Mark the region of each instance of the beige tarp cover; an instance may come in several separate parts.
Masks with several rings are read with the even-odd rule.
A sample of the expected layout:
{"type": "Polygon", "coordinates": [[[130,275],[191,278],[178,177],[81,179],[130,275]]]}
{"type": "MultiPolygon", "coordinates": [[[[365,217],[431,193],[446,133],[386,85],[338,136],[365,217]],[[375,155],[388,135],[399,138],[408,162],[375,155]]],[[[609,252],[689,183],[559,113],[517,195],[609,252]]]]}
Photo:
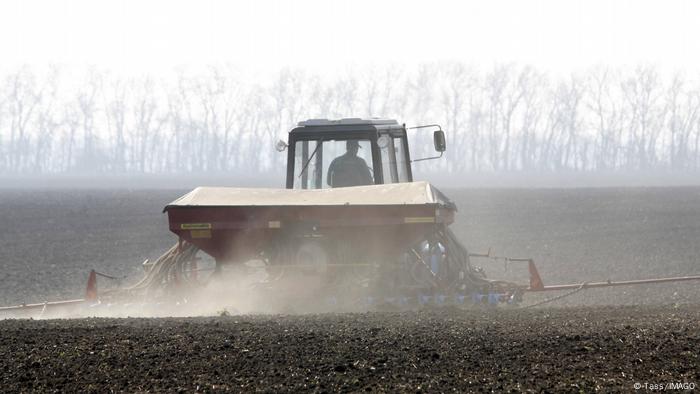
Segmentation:
{"type": "Polygon", "coordinates": [[[198,187],[189,193],[167,205],[164,210],[173,207],[202,206],[319,206],[342,205],[412,205],[435,204],[447,204],[448,200],[435,188],[426,181],[415,182],[351,187],[330,189],[317,189],[309,190],[287,189],[246,188],[210,187],[198,187]]]}

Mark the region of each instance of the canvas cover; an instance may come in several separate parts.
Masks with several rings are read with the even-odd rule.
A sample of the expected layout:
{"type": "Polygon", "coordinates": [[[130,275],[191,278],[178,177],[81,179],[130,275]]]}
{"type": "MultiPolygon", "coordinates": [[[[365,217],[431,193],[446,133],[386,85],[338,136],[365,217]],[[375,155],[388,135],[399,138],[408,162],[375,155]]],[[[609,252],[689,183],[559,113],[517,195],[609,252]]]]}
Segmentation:
{"type": "Polygon", "coordinates": [[[434,187],[425,181],[414,182],[326,189],[303,190],[299,189],[243,188],[217,187],[199,187],[167,205],[164,211],[174,207],[215,206],[318,206],[371,205],[416,205],[433,204],[452,205],[446,197],[434,187]]]}

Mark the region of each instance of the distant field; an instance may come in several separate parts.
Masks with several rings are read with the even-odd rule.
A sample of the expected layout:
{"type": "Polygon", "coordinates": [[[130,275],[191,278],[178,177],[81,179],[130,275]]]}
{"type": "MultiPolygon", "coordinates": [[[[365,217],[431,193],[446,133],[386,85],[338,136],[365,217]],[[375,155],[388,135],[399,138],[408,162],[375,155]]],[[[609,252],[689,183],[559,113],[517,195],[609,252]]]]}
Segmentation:
{"type": "MultiPolygon", "coordinates": [[[[460,210],[453,228],[467,246],[473,251],[484,252],[491,246],[494,254],[535,258],[544,281],[550,283],[700,274],[700,187],[674,188],[529,189],[472,189],[444,190],[457,204],[460,210]]],[[[2,284],[0,291],[0,304],[16,304],[82,296],[88,271],[93,268],[117,276],[127,276],[126,283],[141,276],[143,259],[157,257],[177,240],[167,229],[167,216],[161,212],[164,205],[183,194],[188,190],[0,190],[0,257],[2,284]]],[[[698,284],[678,284],[604,290],[591,290],[566,299],[556,304],[683,303],[700,301],[700,293],[698,284]]],[[[525,267],[511,266],[506,272],[502,263],[474,261],[486,268],[491,276],[527,281],[525,267]]]]}

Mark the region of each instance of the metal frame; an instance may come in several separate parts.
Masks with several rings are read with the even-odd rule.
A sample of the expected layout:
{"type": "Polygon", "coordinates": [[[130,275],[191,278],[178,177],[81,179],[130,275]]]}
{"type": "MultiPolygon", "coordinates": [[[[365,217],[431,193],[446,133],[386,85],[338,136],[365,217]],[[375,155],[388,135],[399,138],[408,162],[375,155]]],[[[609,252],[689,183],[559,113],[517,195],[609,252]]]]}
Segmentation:
{"type": "MultiPolygon", "coordinates": [[[[290,189],[294,188],[296,143],[300,141],[325,141],[334,140],[338,141],[354,139],[365,139],[370,141],[372,152],[372,164],[374,184],[385,184],[381,159],[381,153],[377,141],[380,134],[388,133],[392,137],[401,137],[407,162],[406,166],[408,181],[413,181],[410,153],[405,125],[391,124],[338,124],[336,125],[308,126],[302,126],[295,128],[289,133],[287,155],[287,165],[286,188],[290,189]]],[[[321,156],[317,153],[316,161],[321,156]]]]}
{"type": "MultiPolygon", "coordinates": [[[[443,131],[440,125],[438,124],[430,124],[428,125],[415,126],[413,127],[407,128],[407,130],[417,129],[430,128],[434,128],[436,127],[439,131],[443,131]]],[[[424,161],[429,160],[438,159],[443,157],[444,151],[437,156],[433,156],[424,158],[417,159],[410,161],[410,163],[424,161]]]]}

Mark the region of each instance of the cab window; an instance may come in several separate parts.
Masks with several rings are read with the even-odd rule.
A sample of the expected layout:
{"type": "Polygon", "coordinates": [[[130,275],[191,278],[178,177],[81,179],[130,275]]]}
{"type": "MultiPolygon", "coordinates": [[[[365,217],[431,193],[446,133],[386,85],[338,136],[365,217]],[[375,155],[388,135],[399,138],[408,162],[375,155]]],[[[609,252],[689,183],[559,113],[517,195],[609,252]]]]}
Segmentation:
{"type": "Polygon", "coordinates": [[[384,183],[408,182],[409,178],[408,173],[408,167],[407,156],[404,147],[402,137],[394,137],[389,134],[384,134],[379,137],[378,142],[382,163],[382,171],[384,183]]]}
{"type": "Polygon", "coordinates": [[[355,140],[296,141],[295,149],[294,188],[309,189],[356,186],[374,184],[372,164],[372,152],[370,140],[355,139],[355,140]]]}

